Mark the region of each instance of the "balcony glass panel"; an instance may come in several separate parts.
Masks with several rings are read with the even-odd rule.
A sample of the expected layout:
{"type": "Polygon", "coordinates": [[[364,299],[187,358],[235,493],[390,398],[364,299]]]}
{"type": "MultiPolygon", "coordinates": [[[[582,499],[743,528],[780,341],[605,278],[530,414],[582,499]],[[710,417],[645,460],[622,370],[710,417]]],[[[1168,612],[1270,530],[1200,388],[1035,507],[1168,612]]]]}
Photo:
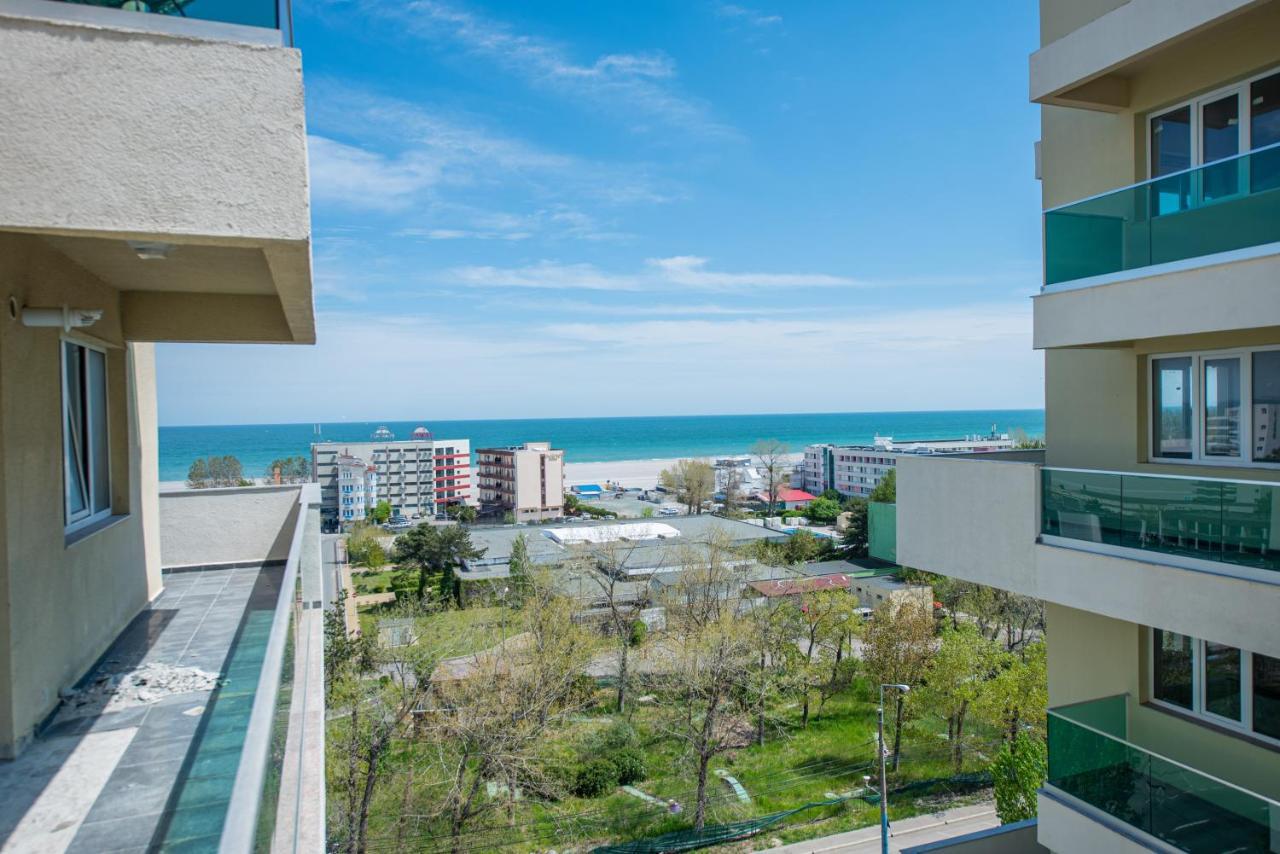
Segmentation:
{"type": "Polygon", "coordinates": [[[279,12],[280,0],[64,0],[76,4],[119,9],[127,11],[175,16],[233,24],[274,29],[280,29],[279,12]]]}
{"type": "Polygon", "coordinates": [[[1127,824],[1186,852],[1269,851],[1272,837],[1271,818],[1280,804],[1179,764],[1127,741],[1127,698],[1122,695],[1050,710],[1048,718],[1048,784],[1127,824]]]}
{"type": "Polygon", "coordinates": [[[1051,469],[1042,470],[1042,534],[1271,570],[1280,570],[1280,484],[1051,469]]]}
{"type": "Polygon", "coordinates": [[[1050,285],[1280,241],[1280,145],[1272,145],[1045,212],[1045,285],[1050,285]]]}

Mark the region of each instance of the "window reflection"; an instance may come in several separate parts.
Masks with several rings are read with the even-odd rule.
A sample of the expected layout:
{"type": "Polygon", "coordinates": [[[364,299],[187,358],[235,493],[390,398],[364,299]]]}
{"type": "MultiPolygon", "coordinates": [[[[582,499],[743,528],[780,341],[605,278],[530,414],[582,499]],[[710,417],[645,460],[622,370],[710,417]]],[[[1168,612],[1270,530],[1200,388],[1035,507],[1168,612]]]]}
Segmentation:
{"type": "Polygon", "coordinates": [[[1252,459],[1261,462],[1280,462],[1280,350],[1254,352],[1252,359],[1252,459]]]}
{"type": "Polygon", "coordinates": [[[1206,456],[1239,457],[1241,445],[1241,380],[1240,359],[1236,357],[1204,359],[1204,384],[1205,406],[1204,419],[1205,441],[1204,451],[1206,456]]]}
{"type": "Polygon", "coordinates": [[[1193,706],[1193,639],[1185,635],[1153,629],[1153,695],[1157,699],[1191,710],[1193,706]]]}
{"type": "Polygon", "coordinates": [[[1193,411],[1192,388],[1192,357],[1187,357],[1152,359],[1153,373],[1152,415],[1153,419],[1154,456],[1172,458],[1190,458],[1192,454],[1192,425],[1193,411]]]}

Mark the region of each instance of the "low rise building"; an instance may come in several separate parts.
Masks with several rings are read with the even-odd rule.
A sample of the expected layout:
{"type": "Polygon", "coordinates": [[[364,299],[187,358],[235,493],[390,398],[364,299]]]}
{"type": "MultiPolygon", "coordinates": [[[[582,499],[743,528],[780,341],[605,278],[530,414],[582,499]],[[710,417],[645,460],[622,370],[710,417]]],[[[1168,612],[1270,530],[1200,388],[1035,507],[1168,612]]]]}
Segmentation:
{"type": "Polygon", "coordinates": [[[546,442],[528,442],[518,446],[477,449],[477,482],[479,502],[482,510],[496,514],[511,513],[516,522],[539,521],[562,517],[564,509],[564,452],[553,448],[546,442]]]}
{"type": "Polygon", "coordinates": [[[876,437],[871,445],[814,444],[806,447],[802,461],[796,466],[791,479],[792,486],[817,494],[831,489],[845,496],[867,497],[888,472],[895,468],[899,459],[905,456],[986,452],[1012,449],[1015,443],[1008,434],[998,434],[993,430],[989,435],[947,439],[931,439],[896,442],[892,437],[876,437]]]}
{"type": "Polygon", "coordinates": [[[326,527],[335,528],[365,517],[355,512],[355,493],[342,492],[340,459],[353,459],[373,468],[374,494],[365,493],[365,507],[370,508],[383,499],[389,503],[393,514],[414,518],[431,518],[451,504],[474,504],[470,475],[470,442],[465,439],[437,439],[424,427],[417,428],[410,439],[398,440],[383,426],[369,442],[315,442],[311,448],[313,477],[321,486],[323,516],[326,527]],[[344,498],[352,498],[352,504],[345,503],[344,498]]]}
{"type": "Polygon", "coordinates": [[[358,458],[343,454],[338,456],[335,461],[338,496],[338,517],[343,525],[364,519],[376,506],[378,500],[377,493],[378,477],[376,467],[358,458]]]}

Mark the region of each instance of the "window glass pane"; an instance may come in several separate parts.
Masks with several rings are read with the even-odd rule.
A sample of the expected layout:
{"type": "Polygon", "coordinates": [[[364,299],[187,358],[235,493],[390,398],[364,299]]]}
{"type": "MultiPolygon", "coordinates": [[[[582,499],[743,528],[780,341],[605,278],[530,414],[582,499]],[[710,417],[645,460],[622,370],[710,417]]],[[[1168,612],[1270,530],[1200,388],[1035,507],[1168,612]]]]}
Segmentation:
{"type": "Polygon", "coordinates": [[[85,512],[88,507],[88,499],[86,487],[87,471],[84,466],[83,422],[83,380],[81,354],[82,347],[64,341],[63,348],[64,372],[64,397],[66,412],[63,428],[64,452],[64,487],[67,505],[68,523],[85,512]]]}
{"type": "Polygon", "coordinates": [[[1190,637],[1153,628],[1153,696],[1157,699],[1180,706],[1189,710],[1193,708],[1193,641],[1190,637]]]}
{"type": "Polygon", "coordinates": [[[1153,409],[1153,457],[1190,458],[1192,449],[1192,357],[1152,359],[1153,409]]]}
{"type": "MultiPolygon", "coordinates": [[[[1201,106],[1201,162],[1206,164],[1239,154],[1240,133],[1239,120],[1239,95],[1233,94],[1201,106]]],[[[1232,161],[1203,169],[1201,173],[1203,199],[1207,201],[1239,193],[1238,162],[1232,161]]]]}
{"type": "Polygon", "coordinates": [[[1256,732],[1273,737],[1280,738],[1280,659],[1254,653],[1252,657],[1253,685],[1253,728],[1256,732]]]}
{"type": "Polygon", "coordinates": [[[1241,367],[1239,357],[1204,359],[1204,432],[1205,440],[1204,451],[1206,456],[1235,457],[1240,456],[1241,434],[1241,367]]]}
{"type": "Polygon", "coordinates": [[[1189,105],[1151,119],[1151,178],[1191,168],[1191,113],[1189,105]]]}
{"type": "Polygon", "coordinates": [[[1251,390],[1253,423],[1252,456],[1255,461],[1280,462],[1280,350],[1255,352],[1252,357],[1252,386],[1251,390]]]}
{"type": "Polygon", "coordinates": [[[88,411],[86,422],[89,434],[92,498],[92,509],[94,513],[110,509],[110,486],[107,420],[106,367],[106,355],[96,350],[86,350],[88,358],[86,382],[88,411]]]}
{"type": "Polygon", "coordinates": [[[1280,142],[1280,74],[1276,74],[1254,82],[1249,86],[1251,146],[1257,148],[1280,142]]]}
{"type": "Polygon", "coordinates": [[[1224,645],[1205,641],[1205,710],[1213,714],[1239,721],[1241,717],[1241,654],[1239,649],[1224,645]]]}

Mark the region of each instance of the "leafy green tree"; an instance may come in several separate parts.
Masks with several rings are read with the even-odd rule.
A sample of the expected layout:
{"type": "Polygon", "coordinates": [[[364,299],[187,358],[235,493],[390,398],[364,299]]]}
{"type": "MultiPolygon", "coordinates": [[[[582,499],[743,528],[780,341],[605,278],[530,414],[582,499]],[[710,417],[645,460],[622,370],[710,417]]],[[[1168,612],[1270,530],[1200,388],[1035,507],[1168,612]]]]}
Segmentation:
{"type": "MultiPolygon", "coordinates": [[[[900,683],[915,687],[919,684],[932,654],[935,637],[934,620],[929,610],[909,601],[898,605],[887,601],[876,609],[874,614],[863,630],[863,659],[866,670],[874,685],[900,683]]],[[[902,729],[907,710],[902,695],[898,693],[893,719],[893,770],[898,768],[902,729]]]]}
{"type": "Polygon", "coordinates": [[[663,470],[660,474],[660,482],[665,489],[675,495],[678,500],[686,505],[690,513],[701,514],[705,504],[715,492],[715,472],[711,464],[703,460],[686,459],[677,461],[671,468],[663,470]]]}
{"type": "Polygon", "coordinates": [[[245,486],[252,485],[252,482],[244,478],[242,466],[238,458],[232,455],[223,455],[194,460],[188,471],[188,486],[194,489],[245,486]]]}
{"type": "Polygon", "coordinates": [[[827,488],[820,494],[819,498],[828,499],[837,503],[838,504],[843,501],[843,496],[838,491],[833,488],[827,488]]]}
{"type": "Polygon", "coordinates": [[[1012,743],[1003,744],[991,767],[994,783],[997,816],[1003,825],[1036,817],[1038,807],[1037,792],[1047,778],[1047,750],[1045,740],[1021,732],[1012,743]]]}
{"type": "Polygon", "coordinates": [[[436,526],[429,523],[422,523],[396,538],[392,560],[402,567],[415,568],[418,573],[417,595],[420,600],[426,593],[428,581],[434,578],[442,591],[446,590],[456,596],[457,590],[453,582],[453,569],[462,565],[462,561],[478,559],[483,556],[486,550],[475,546],[471,541],[469,532],[463,527],[454,525],[436,526]]]}
{"type": "Polygon", "coordinates": [[[516,518],[514,513],[510,511],[504,511],[502,518],[503,524],[508,525],[514,525],[516,522],[516,518]]]}
{"type": "Polygon", "coordinates": [[[896,469],[891,468],[887,471],[868,496],[868,501],[883,503],[896,503],[896,469]]]}
{"type": "Polygon", "coordinates": [[[387,561],[386,553],[377,536],[377,530],[364,523],[358,523],[348,535],[346,543],[348,559],[352,564],[372,569],[377,569],[385,565],[387,561]]]}
{"type": "Polygon", "coordinates": [[[378,525],[385,524],[391,517],[392,508],[388,500],[379,500],[374,507],[369,510],[369,516],[371,521],[378,525]]]}
{"type": "Polygon", "coordinates": [[[578,497],[570,492],[564,495],[563,505],[566,515],[576,515],[580,506],[580,501],[578,497]]]}
{"type": "Polygon", "coordinates": [[[475,522],[478,516],[476,508],[466,504],[458,503],[447,505],[446,512],[448,516],[462,524],[470,524],[475,522]]]}
{"type": "Polygon", "coordinates": [[[310,464],[306,457],[300,455],[275,459],[268,465],[264,474],[266,482],[271,483],[277,482],[287,484],[306,483],[310,478],[310,464]]]}
{"type": "Polygon", "coordinates": [[[987,681],[992,677],[999,664],[999,649],[995,643],[981,634],[971,625],[966,623],[957,628],[944,628],[941,642],[925,673],[923,686],[917,696],[921,705],[934,710],[947,719],[949,739],[956,771],[960,771],[962,766],[964,729],[970,712],[982,699],[987,681]]]}
{"type": "Polygon", "coordinates": [[[868,551],[869,528],[868,521],[868,504],[865,498],[856,497],[849,500],[845,506],[845,512],[850,513],[848,525],[843,536],[842,544],[850,557],[857,558],[867,557],[868,551]]]}
{"type": "Polygon", "coordinates": [[[820,559],[829,548],[829,541],[825,538],[820,538],[809,531],[802,528],[790,536],[785,544],[785,555],[788,564],[798,564],[820,559]]]}
{"type": "Polygon", "coordinates": [[[804,510],[804,515],[811,521],[818,524],[833,524],[836,520],[841,511],[839,500],[829,498],[824,495],[811,502],[804,510]]]}
{"type": "Polygon", "coordinates": [[[191,463],[188,471],[187,480],[187,484],[190,488],[194,489],[207,488],[210,484],[210,474],[208,461],[204,458],[198,458],[191,463]]]}
{"type": "Polygon", "coordinates": [[[654,508],[645,506],[647,507],[642,508],[641,515],[642,518],[652,518],[655,516],[655,512],[654,508]]]}
{"type": "Polygon", "coordinates": [[[507,601],[513,607],[517,608],[521,607],[533,591],[532,564],[528,552],[527,540],[524,534],[519,534],[513,542],[509,559],[509,592],[507,601]]]}
{"type": "Polygon", "coordinates": [[[998,723],[1008,744],[1015,742],[1019,734],[1028,731],[1043,737],[1045,733],[1045,719],[1048,699],[1046,645],[1042,640],[1026,646],[1021,652],[1005,653],[1000,656],[997,672],[986,684],[979,700],[979,710],[988,720],[998,723]]]}

